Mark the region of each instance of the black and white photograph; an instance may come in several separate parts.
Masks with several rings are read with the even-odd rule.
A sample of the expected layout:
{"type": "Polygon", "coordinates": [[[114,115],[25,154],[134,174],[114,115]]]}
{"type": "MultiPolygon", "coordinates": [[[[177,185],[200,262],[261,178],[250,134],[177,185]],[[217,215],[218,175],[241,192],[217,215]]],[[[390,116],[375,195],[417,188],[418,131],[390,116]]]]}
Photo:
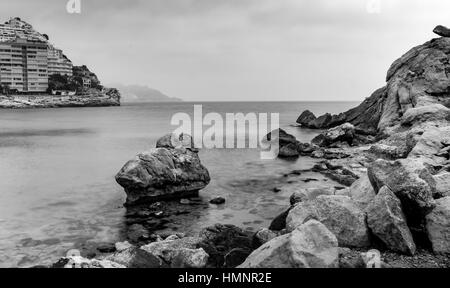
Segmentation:
{"type": "MultiPolygon", "coordinates": [[[[277,271],[304,268],[375,269],[450,268],[450,0],[0,0],[0,268],[50,269],[63,268],[163,268],[166,280],[184,287],[228,287],[233,284],[276,285],[281,281],[277,271]]],[[[157,270],[147,270],[147,276],[158,275],[157,270]]]]}

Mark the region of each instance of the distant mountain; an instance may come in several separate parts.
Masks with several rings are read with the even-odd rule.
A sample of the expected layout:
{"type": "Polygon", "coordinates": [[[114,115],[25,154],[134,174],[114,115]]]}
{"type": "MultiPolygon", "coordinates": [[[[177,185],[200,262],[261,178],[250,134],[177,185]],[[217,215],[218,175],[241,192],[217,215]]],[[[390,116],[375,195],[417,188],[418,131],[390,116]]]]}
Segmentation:
{"type": "Polygon", "coordinates": [[[170,97],[155,89],[150,88],[146,86],[140,85],[127,85],[113,84],[110,86],[116,88],[120,91],[122,98],[121,98],[123,102],[175,102],[182,101],[181,99],[170,97]]]}

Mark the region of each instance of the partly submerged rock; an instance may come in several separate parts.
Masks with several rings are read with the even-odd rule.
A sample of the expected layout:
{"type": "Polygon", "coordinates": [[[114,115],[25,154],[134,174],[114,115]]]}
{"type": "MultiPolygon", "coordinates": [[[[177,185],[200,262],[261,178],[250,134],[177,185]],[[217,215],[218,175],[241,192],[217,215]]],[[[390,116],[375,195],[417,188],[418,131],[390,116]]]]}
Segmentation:
{"type": "Polygon", "coordinates": [[[374,199],[368,206],[366,210],[367,216],[367,223],[373,234],[383,242],[390,250],[412,255],[414,255],[416,248],[412,235],[407,225],[406,219],[403,213],[401,203],[391,190],[384,185],[374,199]]]}
{"type": "Polygon", "coordinates": [[[450,253],[450,197],[444,197],[436,201],[436,207],[431,213],[427,215],[426,220],[426,227],[429,239],[431,242],[434,253],[450,253]]]}
{"type": "Polygon", "coordinates": [[[254,251],[239,268],[337,268],[339,263],[338,250],[338,243],[336,238],[324,225],[317,221],[311,220],[296,229],[290,233],[273,239],[254,251]]]}
{"type": "Polygon", "coordinates": [[[286,225],[287,231],[292,231],[306,222],[311,219],[316,219],[325,225],[337,238],[341,247],[366,247],[370,244],[369,237],[369,232],[366,223],[366,215],[349,197],[332,195],[331,196],[321,195],[314,200],[300,203],[295,206],[290,212],[286,220],[286,225]]]}
{"type": "Polygon", "coordinates": [[[116,176],[116,181],[124,188],[127,195],[127,205],[184,197],[194,195],[200,190],[206,187],[210,181],[210,176],[208,171],[201,163],[198,154],[188,149],[176,149],[156,148],[146,152],[138,154],[135,159],[126,163],[116,176]]]}
{"type": "Polygon", "coordinates": [[[297,123],[303,126],[308,127],[310,122],[316,119],[316,117],[311,111],[307,110],[306,110],[298,117],[297,122],[297,123]]]}

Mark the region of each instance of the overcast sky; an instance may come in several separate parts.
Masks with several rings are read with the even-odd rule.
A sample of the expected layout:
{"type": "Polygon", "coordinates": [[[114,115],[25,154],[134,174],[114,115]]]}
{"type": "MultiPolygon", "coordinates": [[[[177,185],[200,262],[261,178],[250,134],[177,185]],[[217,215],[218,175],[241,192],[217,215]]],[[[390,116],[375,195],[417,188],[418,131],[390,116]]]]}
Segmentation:
{"type": "Polygon", "coordinates": [[[382,3],[380,13],[372,13],[378,9],[367,9],[367,3],[372,0],[81,0],[81,14],[69,14],[66,10],[67,0],[0,0],[0,18],[2,22],[13,16],[18,16],[32,24],[39,32],[48,34],[55,45],[62,48],[75,65],[85,64],[98,74],[103,83],[141,84],[157,89],[168,95],[186,100],[219,101],[253,100],[258,101],[358,101],[370,95],[372,91],[384,85],[386,72],[392,62],[411,48],[435,37],[431,31],[437,24],[450,25],[450,0],[377,0],[382,3]]]}

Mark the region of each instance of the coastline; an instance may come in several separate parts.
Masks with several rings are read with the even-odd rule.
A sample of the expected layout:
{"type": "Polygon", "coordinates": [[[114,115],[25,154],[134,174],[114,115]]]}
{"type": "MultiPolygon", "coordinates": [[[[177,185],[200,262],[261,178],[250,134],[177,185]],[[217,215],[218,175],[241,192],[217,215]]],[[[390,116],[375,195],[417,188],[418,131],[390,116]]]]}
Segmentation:
{"type": "Polygon", "coordinates": [[[28,95],[12,96],[8,97],[0,94],[0,109],[23,109],[46,108],[82,107],[99,107],[120,106],[120,93],[114,89],[108,89],[103,92],[93,93],[82,95],[71,96],[51,95],[28,95]]]}

